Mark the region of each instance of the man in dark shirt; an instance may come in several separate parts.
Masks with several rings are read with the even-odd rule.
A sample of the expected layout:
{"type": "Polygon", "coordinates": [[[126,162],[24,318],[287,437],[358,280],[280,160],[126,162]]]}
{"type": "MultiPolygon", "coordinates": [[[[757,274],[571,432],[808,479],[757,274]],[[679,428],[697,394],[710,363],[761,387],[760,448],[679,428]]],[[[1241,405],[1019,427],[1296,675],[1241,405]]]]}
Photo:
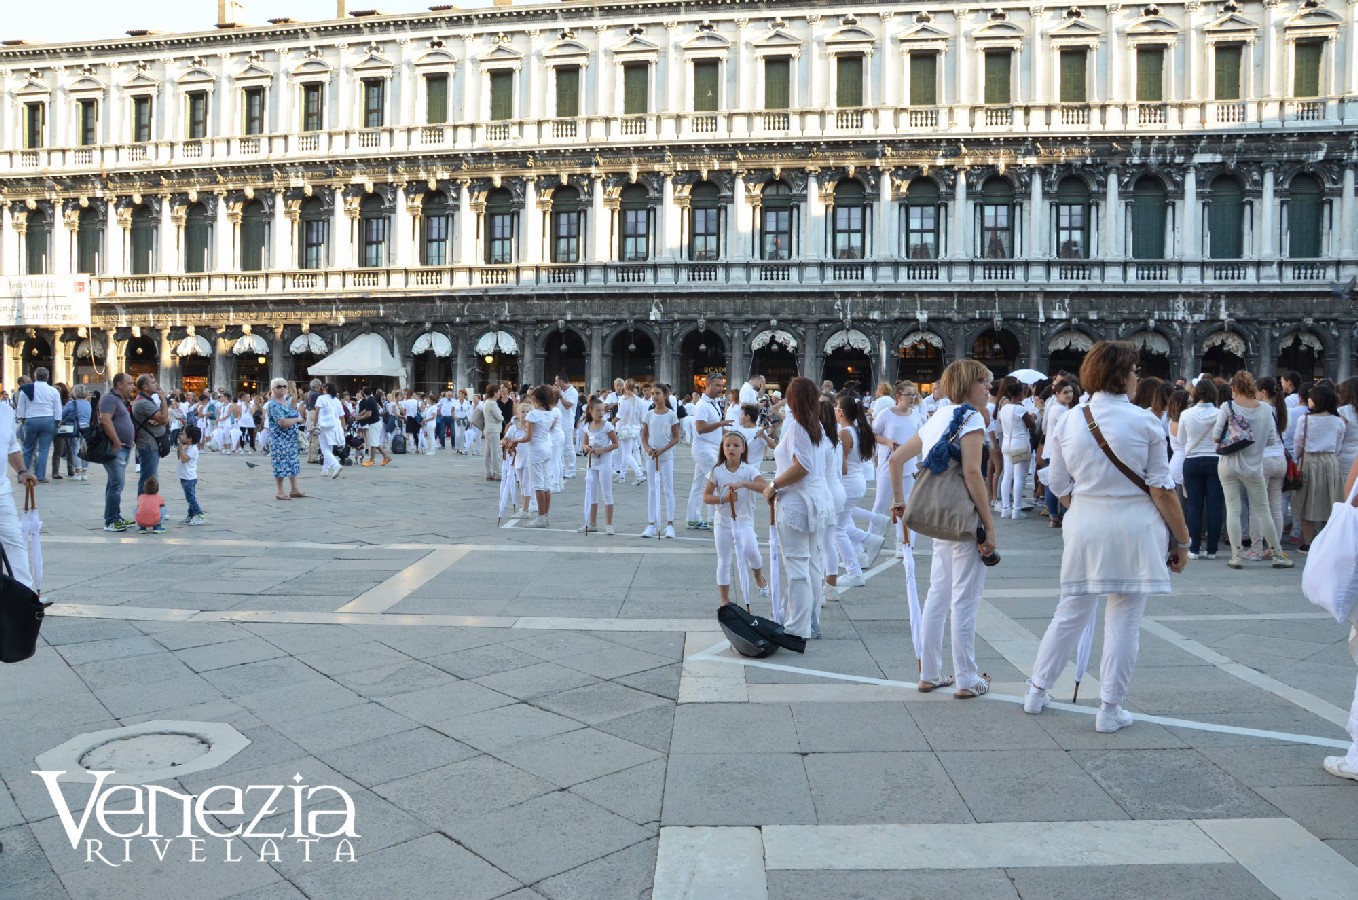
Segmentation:
{"type": "Polygon", "coordinates": [[[123,532],[134,523],[122,518],[120,507],[126,468],[134,440],[134,429],[129,410],[129,402],[134,390],[133,379],[128,373],[118,373],[114,378],[110,392],[100,399],[98,406],[98,420],[117,453],[113,459],[103,464],[107,475],[104,514],[104,531],[123,532]]]}
{"type": "Polygon", "coordinates": [[[501,411],[504,425],[503,427],[507,429],[515,414],[514,404],[510,396],[510,388],[511,386],[509,382],[501,382],[497,393],[494,398],[497,405],[501,411]]]}
{"type": "Polygon", "coordinates": [[[363,388],[356,419],[360,426],[366,429],[368,449],[368,459],[361,464],[366,467],[374,466],[376,454],[380,452],[383,457],[382,465],[388,464],[391,460],[383,445],[384,430],[381,411],[381,405],[375,393],[363,388]]]}

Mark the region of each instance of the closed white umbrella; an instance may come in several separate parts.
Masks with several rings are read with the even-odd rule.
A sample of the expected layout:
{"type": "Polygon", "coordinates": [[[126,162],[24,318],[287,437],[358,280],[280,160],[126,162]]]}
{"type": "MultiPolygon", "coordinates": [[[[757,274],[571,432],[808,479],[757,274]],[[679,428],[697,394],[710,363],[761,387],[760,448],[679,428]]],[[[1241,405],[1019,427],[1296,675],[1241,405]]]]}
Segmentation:
{"type": "Polygon", "coordinates": [[[917,667],[922,665],[922,612],[916,580],[916,569],[910,532],[905,530],[906,540],[905,552],[902,560],[908,604],[909,624],[914,652],[917,660],[917,667]]]}
{"type": "Polygon", "coordinates": [[[1091,612],[1086,626],[1081,636],[1077,651],[1074,680],[1075,684],[1072,703],[1078,700],[1079,686],[1088,666],[1091,654],[1097,616],[1097,608],[1091,612]]]}
{"type": "Polygon", "coordinates": [[[33,591],[40,594],[43,580],[43,559],[40,536],[42,524],[36,502],[34,486],[29,483],[26,487],[24,511],[20,523],[21,536],[27,549],[33,591]]]}
{"type": "Polygon", "coordinates": [[[512,454],[506,454],[502,460],[501,481],[497,527],[505,516],[506,510],[515,508],[518,498],[517,479],[514,467],[512,454]]]}
{"type": "Polygon", "coordinates": [[[729,502],[733,526],[731,530],[733,546],[733,563],[739,572],[741,590],[747,612],[751,610],[750,573],[748,566],[742,558],[738,536],[734,524],[736,520],[736,501],[733,493],[729,502]]]}
{"type": "Polygon", "coordinates": [[[785,619],[782,592],[782,580],[780,576],[781,556],[776,526],[776,517],[774,505],[771,500],[769,504],[770,516],[770,529],[769,533],[770,559],[769,581],[773,620],[783,625],[785,619]]]}

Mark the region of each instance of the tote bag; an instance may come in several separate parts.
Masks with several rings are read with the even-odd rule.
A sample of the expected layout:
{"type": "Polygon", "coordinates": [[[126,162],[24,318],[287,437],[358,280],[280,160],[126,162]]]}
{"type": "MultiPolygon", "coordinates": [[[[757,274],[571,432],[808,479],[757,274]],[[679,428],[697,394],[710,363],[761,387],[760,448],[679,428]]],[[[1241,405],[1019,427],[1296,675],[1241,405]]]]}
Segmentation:
{"type": "Polygon", "coordinates": [[[905,525],[907,529],[938,539],[958,542],[975,540],[979,517],[963,476],[958,438],[962,422],[976,410],[965,403],[955,411],[948,431],[930,452],[912,490],[907,506],[905,525]]]}
{"type": "Polygon", "coordinates": [[[1329,613],[1340,623],[1349,621],[1358,603],[1358,482],[1345,501],[1334,504],[1329,521],[1312,543],[1303,574],[1302,585],[1303,591],[1308,600],[1329,613]]]}
{"type": "Polygon", "coordinates": [[[35,653],[40,629],[48,603],[42,603],[31,588],[14,578],[5,550],[0,546],[0,663],[17,663],[32,657],[35,653]]]}

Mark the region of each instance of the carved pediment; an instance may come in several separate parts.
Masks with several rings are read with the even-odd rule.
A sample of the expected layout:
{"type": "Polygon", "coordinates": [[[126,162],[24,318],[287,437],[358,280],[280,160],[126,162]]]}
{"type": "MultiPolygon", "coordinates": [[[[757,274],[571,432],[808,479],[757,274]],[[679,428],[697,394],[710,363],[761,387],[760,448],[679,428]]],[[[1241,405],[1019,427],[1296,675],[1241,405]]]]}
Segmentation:
{"type": "Polygon", "coordinates": [[[783,28],[775,27],[765,36],[757,40],[750,42],[750,46],[759,54],[764,55],[786,53],[793,56],[799,55],[803,41],[783,28]]]}
{"type": "Polygon", "coordinates": [[[1019,25],[1006,19],[990,21],[975,30],[972,36],[975,41],[1012,40],[1020,39],[1026,36],[1026,31],[1019,25]]]}
{"type": "Polygon", "coordinates": [[[682,45],[685,51],[697,51],[708,50],[723,51],[729,49],[731,45],[731,41],[713,31],[702,31],[682,45]]]}
{"type": "Polygon", "coordinates": [[[358,72],[376,74],[393,70],[394,64],[386,58],[375,48],[369,48],[368,55],[360,62],[353,66],[353,71],[358,72]]]}
{"type": "Polygon", "coordinates": [[[265,81],[272,80],[274,73],[262,65],[258,61],[252,60],[243,69],[234,75],[234,79],[238,81],[265,81]]]}
{"type": "Polygon", "coordinates": [[[1139,37],[1163,35],[1167,36],[1176,36],[1179,31],[1179,26],[1172,21],[1160,15],[1147,15],[1128,27],[1127,32],[1129,36],[1139,37]]]}
{"type": "Polygon", "coordinates": [[[497,45],[479,58],[478,62],[483,65],[508,64],[517,65],[522,63],[523,54],[502,43],[497,45]]]}
{"type": "Polygon", "coordinates": [[[292,75],[298,78],[303,76],[328,78],[332,71],[332,67],[322,59],[318,57],[308,57],[292,70],[292,75]]]}
{"type": "Polygon", "coordinates": [[[207,87],[212,85],[215,81],[214,75],[204,67],[192,67],[177,79],[177,83],[182,87],[197,86],[207,87]]]}
{"type": "Polygon", "coordinates": [[[1204,27],[1204,31],[1209,34],[1214,34],[1218,36],[1237,34],[1241,36],[1251,36],[1258,31],[1259,25],[1236,12],[1230,12],[1220,17],[1204,27]]]}
{"type": "Polygon", "coordinates": [[[1050,35],[1052,39],[1087,38],[1097,38],[1103,34],[1101,29],[1082,18],[1071,18],[1056,28],[1051,30],[1050,35]]]}
{"type": "Polygon", "coordinates": [[[51,89],[41,81],[40,77],[34,72],[29,72],[25,82],[22,87],[15,91],[16,96],[27,97],[46,96],[51,94],[51,89]]]}
{"type": "Polygon", "coordinates": [[[588,57],[591,52],[587,46],[577,40],[571,39],[563,39],[554,44],[544,52],[544,56],[549,59],[559,60],[563,58],[573,58],[588,57]]]}
{"type": "Polygon", "coordinates": [[[621,44],[613,48],[612,52],[616,55],[658,55],[660,49],[659,45],[646,39],[639,34],[634,33],[629,35],[628,39],[621,44]]]}
{"type": "Polygon", "coordinates": [[[921,22],[912,26],[898,36],[897,41],[902,42],[935,42],[948,40],[951,36],[948,32],[930,22],[921,22]]]}
{"type": "Polygon", "coordinates": [[[72,94],[103,92],[106,88],[105,84],[89,74],[85,74],[80,77],[68,87],[68,92],[72,94]]]}
{"type": "Polygon", "coordinates": [[[1302,4],[1298,11],[1288,18],[1284,23],[1284,29],[1307,29],[1311,28],[1328,29],[1338,28],[1344,21],[1341,16],[1327,9],[1314,0],[1309,0],[1302,4]]]}
{"type": "Polygon", "coordinates": [[[122,85],[125,90],[131,91],[144,90],[155,90],[159,88],[160,82],[152,78],[144,72],[139,72],[122,85]]]}
{"type": "Polygon", "coordinates": [[[876,43],[876,36],[870,31],[855,23],[842,26],[827,37],[825,41],[826,45],[835,47],[846,44],[862,45],[863,44],[872,45],[876,43]]]}
{"type": "Polygon", "coordinates": [[[431,50],[415,60],[414,65],[419,68],[443,67],[450,68],[455,67],[458,61],[456,56],[444,48],[440,47],[431,50]]]}

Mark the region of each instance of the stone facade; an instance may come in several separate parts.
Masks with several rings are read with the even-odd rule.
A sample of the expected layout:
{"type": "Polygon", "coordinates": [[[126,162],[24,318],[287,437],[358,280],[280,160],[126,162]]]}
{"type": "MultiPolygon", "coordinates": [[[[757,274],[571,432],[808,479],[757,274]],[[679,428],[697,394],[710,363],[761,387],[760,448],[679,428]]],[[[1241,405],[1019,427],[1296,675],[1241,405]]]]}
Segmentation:
{"type": "Polygon", "coordinates": [[[0,331],[4,383],[41,361],[65,380],[105,381],[106,367],[160,371],[165,383],[238,385],[304,374],[305,365],[366,329],[382,334],[422,389],[504,377],[531,382],[561,371],[592,386],[626,374],[689,386],[709,370],[870,382],[902,375],[930,382],[947,360],[976,354],[997,369],[1073,367],[1089,341],[1121,335],[1140,342],[1155,373],[1291,368],[1343,378],[1354,371],[1358,58],[1353,5],[1304,2],[960,8],[878,2],[582,4],[390,15],[78,44],[0,48],[0,275],[90,271],[96,308],[91,328],[0,331]]]}

